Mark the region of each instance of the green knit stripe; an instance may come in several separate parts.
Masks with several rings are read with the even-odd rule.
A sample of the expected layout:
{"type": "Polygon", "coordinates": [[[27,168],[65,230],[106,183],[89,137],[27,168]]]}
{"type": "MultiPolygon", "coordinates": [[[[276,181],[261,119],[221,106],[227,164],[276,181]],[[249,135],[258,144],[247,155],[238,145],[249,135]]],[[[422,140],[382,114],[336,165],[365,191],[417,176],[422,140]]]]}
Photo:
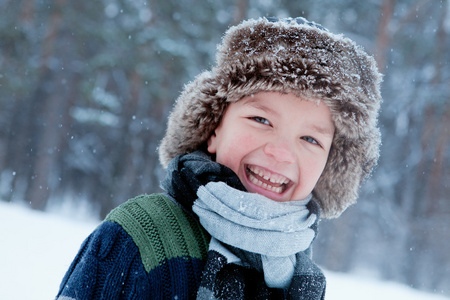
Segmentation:
{"type": "Polygon", "coordinates": [[[132,238],[139,249],[144,266],[147,272],[164,263],[166,259],[178,257],[191,257],[205,260],[209,239],[207,234],[197,221],[187,214],[177,205],[166,196],[158,194],[140,196],[130,200],[123,204],[113,211],[107,216],[106,220],[118,223],[132,238]]]}

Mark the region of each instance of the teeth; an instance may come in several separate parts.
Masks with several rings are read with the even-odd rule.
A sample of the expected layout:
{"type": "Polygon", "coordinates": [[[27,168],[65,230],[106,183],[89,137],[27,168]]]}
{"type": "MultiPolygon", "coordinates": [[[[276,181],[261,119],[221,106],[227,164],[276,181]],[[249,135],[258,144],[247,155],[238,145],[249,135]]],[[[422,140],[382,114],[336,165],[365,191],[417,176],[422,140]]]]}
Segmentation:
{"type": "Polygon", "coordinates": [[[249,168],[252,172],[273,183],[280,184],[287,184],[289,181],[289,179],[281,175],[275,174],[271,174],[271,173],[260,168],[256,166],[249,166],[249,168]]]}
{"type": "Polygon", "coordinates": [[[285,177],[281,175],[276,174],[272,174],[269,172],[259,168],[255,166],[249,166],[248,168],[252,173],[249,173],[249,178],[252,183],[265,189],[277,193],[282,193],[285,187],[283,185],[288,184],[290,180],[285,177]],[[278,185],[282,185],[277,187],[266,184],[268,183],[263,182],[251,174],[253,173],[256,174],[264,179],[278,185]]]}

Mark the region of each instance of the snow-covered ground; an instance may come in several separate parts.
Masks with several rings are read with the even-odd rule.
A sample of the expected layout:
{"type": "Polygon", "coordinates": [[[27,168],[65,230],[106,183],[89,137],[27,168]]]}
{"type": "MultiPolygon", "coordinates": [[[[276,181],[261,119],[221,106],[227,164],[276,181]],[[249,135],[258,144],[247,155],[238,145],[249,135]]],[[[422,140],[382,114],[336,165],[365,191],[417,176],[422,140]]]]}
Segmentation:
{"type": "MultiPolygon", "coordinates": [[[[55,214],[35,212],[19,206],[0,202],[0,299],[4,300],[27,299],[39,300],[48,299],[54,299],[58,289],[59,283],[85,237],[98,225],[99,221],[89,220],[71,220],[55,214]]],[[[423,293],[393,282],[384,282],[366,278],[330,272],[326,272],[327,280],[327,299],[364,300],[380,299],[437,300],[448,300],[450,299],[439,295],[423,293]]]]}

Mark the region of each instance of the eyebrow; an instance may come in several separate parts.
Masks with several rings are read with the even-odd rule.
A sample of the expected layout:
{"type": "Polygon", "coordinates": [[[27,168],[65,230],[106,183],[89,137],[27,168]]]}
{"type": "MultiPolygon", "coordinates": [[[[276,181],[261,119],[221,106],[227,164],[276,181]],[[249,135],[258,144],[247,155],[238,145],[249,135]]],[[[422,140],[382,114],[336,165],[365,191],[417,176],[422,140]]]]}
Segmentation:
{"type": "Polygon", "coordinates": [[[320,133],[320,134],[327,135],[333,137],[334,135],[334,126],[333,128],[320,126],[321,125],[311,125],[311,128],[316,131],[320,133]]]}
{"type": "Polygon", "coordinates": [[[252,97],[245,100],[247,104],[251,105],[252,106],[257,109],[259,109],[267,113],[275,114],[276,116],[280,116],[279,112],[276,111],[269,107],[258,102],[256,97],[252,97]]]}

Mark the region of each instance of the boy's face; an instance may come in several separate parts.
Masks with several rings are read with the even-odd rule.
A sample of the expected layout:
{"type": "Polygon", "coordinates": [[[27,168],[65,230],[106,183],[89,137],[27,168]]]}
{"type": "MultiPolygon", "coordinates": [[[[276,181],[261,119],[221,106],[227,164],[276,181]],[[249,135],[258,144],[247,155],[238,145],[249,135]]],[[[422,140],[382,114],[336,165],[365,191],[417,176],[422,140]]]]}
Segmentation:
{"type": "Polygon", "coordinates": [[[333,139],[334,129],[330,110],[325,104],[304,100],[292,94],[283,94],[271,92],[261,92],[254,95],[245,97],[239,101],[228,106],[220,123],[208,141],[208,152],[216,154],[216,161],[232,169],[238,176],[245,187],[248,191],[261,194],[275,201],[303,200],[311,193],[319,178],[325,166],[333,139]]]}

